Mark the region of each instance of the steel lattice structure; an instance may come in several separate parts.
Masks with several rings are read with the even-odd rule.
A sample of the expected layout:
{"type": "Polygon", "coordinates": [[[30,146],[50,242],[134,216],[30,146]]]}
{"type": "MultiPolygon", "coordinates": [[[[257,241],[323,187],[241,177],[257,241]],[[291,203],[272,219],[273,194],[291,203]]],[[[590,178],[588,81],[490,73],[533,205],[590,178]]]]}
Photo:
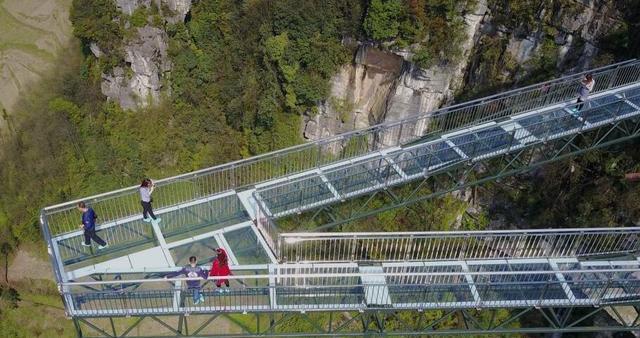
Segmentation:
{"type": "Polygon", "coordinates": [[[640,301],[639,228],[490,231],[467,233],[279,233],[276,221],[303,212],[331,220],[325,228],[508,175],[637,137],[640,130],[640,62],[632,60],[591,71],[597,81],[591,98],[581,110],[572,103],[581,73],[361,130],[267,154],[157,181],[156,206],[163,223],[144,223],[139,215],[136,186],[82,199],[100,214],[99,232],[111,245],[103,252],[81,246],[82,232],[77,230],[76,200],[42,209],[41,223],[65,310],[74,321],[79,336],[144,337],[147,324],[163,329],[153,336],[176,337],[300,336],[293,328],[302,325],[310,336],[399,336],[474,333],[625,331],[640,329],[637,306],[640,301]],[[209,280],[202,283],[203,303],[194,303],[186,278],[167,280],[161,278],[184,263],[188,256],[196,253],[206,268],[216,246],[226,248],[235,275],[229,292],[219,293],[209,280]],[[217,333],[214,326],[222,321],[238,328],[237,333],[217,333]],[[387,203],[382,207],[372,207],[371,201],[383,196],[387,203]],[[349,199],[349,210],[339,207],[349,199]]]}

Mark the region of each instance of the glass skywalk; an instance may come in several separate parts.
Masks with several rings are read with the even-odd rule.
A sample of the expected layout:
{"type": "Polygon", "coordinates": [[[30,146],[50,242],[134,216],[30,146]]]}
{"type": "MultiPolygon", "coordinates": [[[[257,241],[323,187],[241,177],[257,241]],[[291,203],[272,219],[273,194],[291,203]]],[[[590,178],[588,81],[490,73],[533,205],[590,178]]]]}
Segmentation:
{"type": "Polygon", "coordinates": [[[637,253],[640,249],[638,228],[531,231],[484,232],[462,236],[454,233],[350,234],[280,234],[272,220],[435,175],[469,163],[477,163],[576,135],[626,121],[638,122],[640,113],[640,62],[634,60],[592,71],[597,83],[591,98],[580,111],[573,104],[577,83],[582,73],[392,122],[304,145],[158,181],[156,212],[163,221],[159,224],[144,223],[141,218],[136,186],[83,199],[96,209],[99,218],[98,233],[110,243],[109,249],[99,251],[81,246],[82,232],[77,229],[79,215],[73,201],[45,208],[40,219],[56,277],[69,316],[86,317],[227,312],[261,312],[388,309],[427,309],[592,306],[629,303],[639,301],[637,253]],[[162,280],[163,275],[184,264],[189,255],[196,254],[203,265],[210,263],[215,246],[227,249],[234,274],[230,293],[216,293],[210,281],[204,283],[205,303],[192,305],[184,279],[162,280]],[[585,261],[594,257],[605,260],[585,261]]]}
{"type": "Polygon", "coordinates": [[[503,121],[492,122],[443,135],[437,140],[398,149],[384,150],[367,159],[321,168],[312,174],[286,182],[279,182],[257,188],[256,197],[267,216],[277,218],[315,208],[366,193],[411,181],[468,161],[478,161],[517,151],[525,147],[531,147],[569,135],[581,133],[594,129],[602,125],[637,117],[640,113],[640,90],[636,84],[628,87],[600,94],[591,101],[587,102],[582,110],[578,110],[573,103],[545,107],[535,111],[513,116],[503,121]]]}
{"type": "Polygon", "coordinates": [[[535,306],[594,306],[640,301],[640,279],[636,276],[640,270],[639,260],[595,261],[580,261],[574,258],[546,259],[530,259],[470,260],[383,263],[376,268],[358,266],[354,263],[316,264],[293,264],[269,266],[269,274],[260,274],[261,269],[255,268],[255,273],[229,277],[233,285],[231,291],[222,293],[211,283],[204,283],[202,290],[206,301],[195,305],[191,299],[191,291],[185,287],[184,278],[170,281],[156,278],[130,279],[121,275],[107,275],[100,281],[67,284],[69,291],[63,293],[69,303],[69,312],[73,316],[118,315],[142,315],[158,313],[243,312],[352,310],[378,308],[413,309],[488,308],[494,307],[505,308],[535,306]],[[234,286],[239,279],[246,287],[234,286]]]}

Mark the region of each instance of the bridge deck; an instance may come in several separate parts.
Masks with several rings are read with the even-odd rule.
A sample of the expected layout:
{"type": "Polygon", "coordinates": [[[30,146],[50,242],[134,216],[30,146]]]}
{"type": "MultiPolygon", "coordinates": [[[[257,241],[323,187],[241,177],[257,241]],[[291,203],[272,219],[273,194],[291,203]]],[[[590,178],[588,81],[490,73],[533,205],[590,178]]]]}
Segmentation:
{"type": "Polygon", "coordinates": [[[256,196],[261,202],[262,208],[269,217],[278,218],[348,199],[363,194],[416,180],[467,161],[479,161],[509,153],[516,152],[525,147],[532,146],[555,139],[584,132],[613,122],[636,117],[640,114],[640,91],[638,83],[630,86],[612,91],[603,92],[593,97],[582,110],[578,111],[574,103],[561,104],[513,116],[504,121],[495,121],[443,135],[437,140],[397,149],[387,149],[366,158],[358,158],[346,163],[342,162],[278,182],[270,182],[258,187],[256,196]]]}
{"type": "Polygon", "coordinates": [[[119,274],[102,275],[102,281],[70,284],[65,295],[73,306],[70,313],[75,316],[136,315],[159,313],[204,313],[208,312],[358,310],[369,308],[432,309],[492,307],[511,308],[534,306],[547,307],[570,306],[591,306],[632,303],[640,300],[640,263],[635,257],[616,261],[579,261],[573,258],[547,259],[473,260],[383,263],[376,266],[360,266],[354,263],[318,264],[289,264],[251,267],[238,267],[229,292],[221,292],[209,281],[201,285],[205,298],[203,303],[195,304],[191,298],[192,291],[185,286],[184,279],[169,281],[152,278],[130,279],[135,277],[119,274]],[[242,287],[237,280],[248,286],[242,287]]]}

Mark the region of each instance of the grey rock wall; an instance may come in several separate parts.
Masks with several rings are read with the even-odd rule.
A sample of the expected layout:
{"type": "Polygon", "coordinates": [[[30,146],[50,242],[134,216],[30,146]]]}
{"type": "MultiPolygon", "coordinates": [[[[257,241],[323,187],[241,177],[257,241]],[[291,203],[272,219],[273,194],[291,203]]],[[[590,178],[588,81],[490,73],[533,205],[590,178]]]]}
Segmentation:
{"type": "MultiPolygon", "coordinates": [[[[411,54],[405,51],[393,53],[379,51],[369,46],[360,46],[353,65],[345,66],[332,80],[332,88],[330,98],[319,105],[319,113],[314,116],[307,116],[304,121],[303,134],[306,139],[316,140],[350,130],[364,128],[386,121],[397,121],[419,113],[436,109],[444,102],[452,98],[453,94],[463,83],[467,57],[473,48],[480,24],[487,10],[486,0],[479,0],[476,9],[465,17],[467,28],[461,61],[451,65],[439,65],[426,69],[420,69],[410,62],[411,54]],[[342,103],[336,106],[335,101],[342,103]]],[[[420,134],[428,126],[422,122],[411,129],[405,129],[401,135],[389,132],[379,141],[388,144],[420,134]]]]}
{"type": "MultiPolygon", "coordinates": [[[[489,11],[481,27],[484,37],[492,37],[494,46],[496,40],[503,41],[503,49],[499,52],[502,63],[512,65],[503,69],[503,81],[517,84],[520,80],[526,77],[539,66],[539,59],[543,55],[548,58],[555,59],[555,66],[559,73],[573,72],[590,68],[594,66],[594,61],[599,53],[597,46],[601,38],[605,36],[620,24],[620,15],[615,6],[614,2],[603,0],[591,0],[577,1],[554,1],[559,5],[545,7],[535,16],[533,25],[525,25],[513,28],[507,28],[493,21],[496,14],[489,11]]],[[[467,88],[487,86],[490,80],[486,70],[487,64],[486,60],[472,61],[473,66],[467,70],[467,88]]],[[[480,43],[475,48],[473,58],[481,59],[482,50],[487,47],[480,43]]],[[[510,13],[499,13],[505,17],[510,13]]]]}
{"type": "MultiPolygon", "coordinates": [[[[455,94],[487,84],[483,68],[484,60],[478,61],[479,45],[483,37],[496,36],[504,40],[500,53],[502,58],[516,64],[516,70],[501,69],[503,80],[509,82],[525,76],[535,65],[535,59],[543,53],[543,42],[551,40],[557,57],[557,67],[562,71],[572,71],[589,68],[598,52],[596,47],[598,39],[615,26],[617,14],[612,3],[602,0],[569,1],[570,6],[550,6],[540,11],[533,26],[509,29],[494,22],[495,13],[487,6],[487,0],[481,0],[474,11],[466,15],[466,38],[462,47],[463,55],[458,62],[445,65],[437,65],[427,69],[420,69],[409,61],[412,55],[406,51],[395,51],[396,55],[403,58],[401,70],[375,67],[369,59],[361,55],[372,55],[372,47],[361,46],[353,64],[345,67],[333,78],[330,98],[318,106],[319,114],[312,116],[306,116],[302,130],[305,139],[316,140],[354,129],[363,128],[386,121],[397,121],[422,112],[432,111],[452,101],[455,94]],[[331,104],[337,101],[342,104],[331,104]]],[[[381,141],[388,145],[424,132],[427,123],[417,123],[413,129],[404,129],[402,135],[388,133],[381,141]]]]}
{"type": "MultiPolygon", "coordinates": [[[[148,25],[137,29],[134,37],[128,40],[124,48],[125,60],[125,67],[116,67],[108,74],[103,74],[103,82],[101,86],[102,93],[109,99],[118,102],[124,109],[134,109],[158,102],[163,90],[164,78],[171,69],[171,63],[167,54],[168,44],[167,46],[168,37],[163,29],[148,25]]],[[[170,24],[184,20],[191,7],[191,0],[115,0],[118,7],[124,15],[131,15],[139,7],[157,6],[161,10],[161,14],[170,24]],[[163,7],[170,10],[162,12],[163,7]]],[[[102,53],[97,47],[91,49],[95,57],[100,57],[102,53]]]]}
{"type": "Polygon", "coordinates": [[[167,54],[167,35],[161,28],[146,26],[137,29],[137,37],[125,46],[125,63],[129,68],[118,67],[114,68],[111,74],[103,74],[102,92],[109,98],[118,101],[124,109],[133,109],[146,106],[153,103],[158,102],[163,85],[161,78],[171,69],[171,64],[167,54]]]}

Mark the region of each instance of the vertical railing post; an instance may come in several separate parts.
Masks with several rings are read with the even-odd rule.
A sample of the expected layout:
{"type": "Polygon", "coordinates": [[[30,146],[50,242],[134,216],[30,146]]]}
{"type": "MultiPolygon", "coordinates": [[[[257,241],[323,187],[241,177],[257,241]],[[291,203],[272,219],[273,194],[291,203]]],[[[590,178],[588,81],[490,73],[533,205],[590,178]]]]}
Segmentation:
{"type": "Polygon", "coordinates": [[[611,275],[609,275],[608,277],[607,275],[607,280],[605,285],[602,291],[595,300],[595,304],[593,305],[600,306],[602,302],[602,300],[603,298],[610,287],[611,283],[611,275]]]}
{"type": "Polygon", "coordinates": [[[282,257],[283,245],[283,238],[281,234],[278,234],[278,238],[277,243],[274,250],[276,255],[276,259],[281,263],[286,260],[286,256],[284,257],[282,257]]]}
{"type": "Polygon", "coordinates": [[[548,279],[547,280],[543,289],[540,295],[540,297],[537,304],[537,307],[539,307],[542,305],[542,301],[543,301],[550,284],[552,281],[548,279]]]}
{"type": "Polygon", "coordinates": [[[610,89],[615,87],[615,85],[618,75],[620,67],[616,67],[613,72],[613,73],[610,78],[609,82],[607,86],[607,89],[610,89]]]}
{"type": "Polygon", "coordinates": [[[236,187],[236,167],[235,165],[231,165],[229,171],[231,175],[231,188],[235,189],[236,187]]]}
{"type": "MultiPolygon", "coordinates": [[[[351,261],[356,261],[357,240],[357,239],[356,235],[355,237],[354,235],[351,241],[351,261]]],[[[360,259],[360,258],[361,257],[357,258],[360,259]]]]}

